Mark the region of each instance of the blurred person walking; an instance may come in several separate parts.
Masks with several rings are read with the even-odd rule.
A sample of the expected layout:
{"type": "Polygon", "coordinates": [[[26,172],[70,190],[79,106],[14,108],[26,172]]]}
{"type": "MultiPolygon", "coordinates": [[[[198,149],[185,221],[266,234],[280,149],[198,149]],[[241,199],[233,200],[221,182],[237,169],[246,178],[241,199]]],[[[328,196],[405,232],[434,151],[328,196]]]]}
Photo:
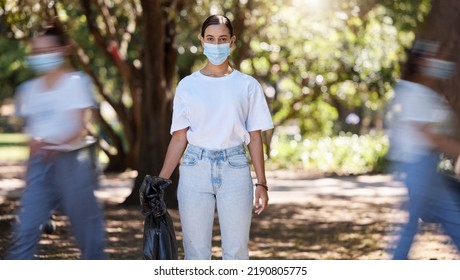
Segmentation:
{"type": "Polygon", "coordinates": [[[66,67],[65,58],[72,53],[67,36],[55,22],[30,40],[31,53],[28,58],[29,67],[37,74],[36,78],[26,82],[19,86],[16,93],[16,111],[18,116],[24,118],[26,131],[30,137],[30,156],[27,164],[26,179],[26,189],[22,196],[18,218],[13,230],[11,242],[5,259],[33,259],[40,239],[41,226],[57,208],[62,209],[69,219],[76,243],[81,252],[81,259],[105,259],[105,234],[103,213],[93,193],[98,184],[92,147],[92,143],[87,141],[85,126],[85,112],[95,106],[89,78],[82,73],[66,67]]]}
{"type": "Polygon", "coordinates": [[[255,214],[261,214],[268,205],[267,183],[265,174],[263,148],[261,131],[273,128],[272,120],[262,87],[255,79],[233,68],[229,63],[229,56],[236,39],[231,22],[226,16],[212,15],[203,22],[200,37],[201,43],[208,61],[204,68],[186,77],[178,84],[175,95],[171,131],[172,136],[159,177],[168,179],[181,159],[178,192],[179,211],[182,228],[185,259],[212,259],[212,237],[214,216],[216,207],[221,231],[223,259],[249,259],[248,245],[253,203],[255,204],[255,214]],[[248,160],[245,147],[247,145],[257,179],[254,189],[248,160]]]}
{"type": "Polygon", "coordinates": [[[441,154],[427,136],[426,131],[438,134],[449,134],[452,128],[453,113],[442,96],[434,90],[440,82],[452,74],[452,64],[433,58],[437,51],[438,46],[435,42],[427,41],[416,41],[407,61],[404,75],[405,79],[398,82],[395,87],[395,97],[390,108],[390,146],[389,157],[393,162],[396,170],[402,174],[409,195],[408,208],[409,217],[402,229],[395,249],[392,258],[396,260],[407,259],[415,236],[418,231],[419,219],[428,222],[435,222],[441,224],[446,234],[450,236],[455,245],[460,249],[460,210],[457,197],[449,187],[450,182],[446,175],[438,170],[441,154]]]}

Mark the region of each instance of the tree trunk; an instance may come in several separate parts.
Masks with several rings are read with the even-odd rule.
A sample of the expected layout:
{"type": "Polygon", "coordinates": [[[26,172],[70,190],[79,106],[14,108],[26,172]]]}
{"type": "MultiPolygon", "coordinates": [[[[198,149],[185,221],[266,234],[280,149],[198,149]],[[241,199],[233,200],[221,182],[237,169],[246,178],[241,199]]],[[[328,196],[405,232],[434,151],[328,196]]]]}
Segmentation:
{"type": "Polygon", "coordinates": [[[456,0],[433,0],[431,10],[426,20],[416,37],[418,39],[423,39],[432,40],[440,42],[440,48],[437,56],[442,59],[449,60],[456,63],[457,67],[457,72],[453,77],[446,81],[441,82],[436,90],[445,95],[457,116],[459,120],[460,106],[460,97],[457,92],[460,85],[460,73],[459,69],[460,57],[458,54],[458,46],[460,43],[460,30],[455,26],[459,26],[460,22],[460,17],[458,13],[460,10],[460,1],[456,0]]]}
{"type": "Polygon", "coordinates": [[[140,107],[139,96],[140,91],[138,70],[134,67],[125,59],[120,57],[119,42],[121,40],[116,32],[117,29],[107,6],[96,1],[86,0],[82,0],[80,3],[85,16],[88,29],[94,40],[96,45],[101,52],[116,69],[120,78],[120,84],[119,88],[128,88],[133,101],[132,108],[127,108],[121,100],[114,99],[112,94],[108,93],[94,71],[91,67],[88,59],[83,49],[77,47],[78,51],[77,54],[78,62],[86,73],[91,77],[101,97],[115,110],[122,129],[122,136],[118,135],[110,125],[103,118],[99,112],[99,119],[106,143],[106,145],[99,145],[109,158],[109,164],[104,171],[109,171],[121,172],[129,168],[136,169],[138,164],[140,119],[139,112],[141,111],[140,107]],[[98,19],[102,19],[107,27],[103,31],[97,23],[98,19]],[[109,148],[115,148],[117,152],[112,154],[109,148]],[[124,145],[122,138],[128,143],[124,145]]]}
{"type": "MultiPolygon", "coordinates": [[[[174,16],[167,17],[163,9],[163,5],[171,6],[175,3],[165,3],[159,0],[145,0],[141,2],[143,10],[143,28],[142,32],[144,36],[143,65],[143,91],[141,97],[142,101],[139,162],[138,173],[132,193],[125,199],[124,204],[139,204],[139,187],[145,175],[158,175],[161,169],[170,138],[169,132],[172,114],[172,110],[174,67],[176,63],[177,55],[174,42],[175,35],[174,16]]],[[[174,185],[166,190],[165,201],[169,208],[177,208],[176,192],[177,188],[177,170],[172,178],[174,185]]]]}

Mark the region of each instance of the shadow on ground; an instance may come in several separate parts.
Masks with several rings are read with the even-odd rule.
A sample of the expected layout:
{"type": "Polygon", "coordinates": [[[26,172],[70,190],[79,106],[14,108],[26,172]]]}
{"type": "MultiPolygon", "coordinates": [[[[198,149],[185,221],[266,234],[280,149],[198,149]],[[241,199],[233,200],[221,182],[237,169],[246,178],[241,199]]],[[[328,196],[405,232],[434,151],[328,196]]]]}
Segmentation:
{"type": "MultiPolygon", "coordinates": [[[[394,214],[394,205],[367,205],[365,209],[347,209],[342,206],[333,206],[332,202],[324,205],[276,204],[269,207],[266,212],[259,216],[254,217],[251,232],[250,251],[251,259],[275,259],[284,260],[307,259],[354,259],[388,259],[388,255],[385,250],[394,237],[392,233],[399,224],[388,223],[388,216],[394,214]]],[[[125,260],[131,260],[142,259],[143,225],[143,218],[138,207],[122,207],[117,204],[105,204],[106,215],[107,251],[110,259],[125,260]]],[[[79,251],[75,247],[65,216],[57,214],[56,218],[57,230],[52,234],[43,234],[36,256],[39,259],[79,259],[79,251]]],[[[436,246],[415,249],[412,257],[417,259],[456,259],[455,251],[439,229],[434,225],[425,225],[422,229],[422,242],[436,246]]],[[[10,229],[14,219],[13,213],[18,207],[18,201],[9,201],[0,205],[0,258],[3,258],[8,242],[10,229]]],[[[219,259],[221,255],[219,229],[216,221],[214,232],[213,247],[213,254],[215,259],[219,259]]],[[[179,243],[181,243],[181,231],[177,210],[169,210],[174,222],[179,243]]],[[[333,197],[323,197],[324,201],[334,201],[333,197]]],[[[184,258],[181,245],[179,248],[180,258],[184,258]]]]}
{"type": "MultiPolygon", "coordinates": [[[[391,185],[384,176],[304,178],[296,174],[272,173],[270,179],[274,186],[269,193],[272,203],[262,215],[253,217],[250,242],[250,259],[307,260],[353,260],[368,259],[375,260],[390,259],[388,249],[395,241],[397,231],[406,218],[406,212],[401,210],[405,200],[400,187],[391,185]]],[[[132,180],[133,174],[122,174],[110,177],[106,176],[101,181],[104,189],[99,195],[102,199],[106,217],[107,244],[106,251],[110,259],[123,260],[142,260],[143,226],[144,218],[140,211],[140,206],[125,207],[106,198],[115,196],[120,197],[129,194],[130,189],[123,185],[132,180]]],[[[0,259],[4,258],[15,214],[19,206],[18,199],[21,193],[23,165],[18,164],[0,168],[0,178],[3,182],[0,195],[0,259]]],[[[55,217],[57,228],[53,234],[43,234],[36,255],[36,259],[78,259],[80,254],[74,243],[66,217],[57,212],[55,217]]],[[[436,224],[423,224],[411,252],[410,259],[459,259],[457,252],[451,243],[436,224]]],[[[177,210],[169,210],[174,223],[179,246],[179,257],[183,259],[183,249],[181,245],[181,229],[177,210]]],[[[214,227],[213,250],[213,259],[221,259],[220,237],[217,219],[214,227]]]]}

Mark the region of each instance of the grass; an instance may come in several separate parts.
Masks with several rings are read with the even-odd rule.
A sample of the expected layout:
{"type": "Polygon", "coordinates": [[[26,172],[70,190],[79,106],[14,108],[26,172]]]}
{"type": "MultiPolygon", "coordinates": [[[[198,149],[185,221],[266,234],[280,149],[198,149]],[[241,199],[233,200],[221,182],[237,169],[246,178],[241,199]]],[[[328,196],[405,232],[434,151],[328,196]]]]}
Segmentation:
{"type": "Polygon", "coordinates": [[[28,156],[29,152],[27,145],[28,137],[26,134],[18,133],[0,133],[0,161],[19,161],[26,160],[28,156]]]}
{"type": "Polygon", "coordinates": [[[386,169],[386,162],[385,158],[389,144],[386,135],[355,135],[348,133],[343,133],[337,136],[320,138],[318,139],[303,138],[295,139],[288,135],[281,135],[273,138],[270,162],[268,167],[272,166],[275,168],[295,170],[303,170],[325,174],[352,175],[384,172],[386,169]]]}
{"type": "Polygon", "coordinates": [[[0,146],[13,145],[15,146],[26,145],[28,138],[29,137],[25,134],[19,133],[0,133],[0,146]]]}
{"type": "Polygon", "coordinates": [[[22,161],[27,159],[29,154],[29,150],[27,147],[19,146],[12,146],[10,147],[0,147],[0,161],[22,161]]]}
{"type": "MultiPolygon", "coordinates": [[[[279,169],[306,170],[314,173],[348,175],[365,174],[370,172],[377,173],[386,170],[385,156],[388,146],[387,138],[380,136],[362,135],[362,136],[346,134],[333,137],[327,137],[319,139],[305,139],[302,141],[295,141],[285,136],[274,139],[270,159],[267,163],[267,169],[279,169]]],[[[27,135],[19,133],[0,133],[0,161],[21,161],[27,159],[28,155],[27,140],[27,135]]],[[[99,157],[99,162],[104,165],[108,163],[109,159],[105,153],[100,150],[99,157]]]]}
{"type": "MultiPolygon", "coordinates": [[[[14,162],[17,161],[23,161],[28,159],[29,153],[29,149],[27,146],[28,137],[26,134],[18,133],[0,133],[0,161],[10,161],[14,162]]],[[[104,152],[100,151],[99,156],[99,162],[103,164],[108,164],[108,158],[104,152]]]]}

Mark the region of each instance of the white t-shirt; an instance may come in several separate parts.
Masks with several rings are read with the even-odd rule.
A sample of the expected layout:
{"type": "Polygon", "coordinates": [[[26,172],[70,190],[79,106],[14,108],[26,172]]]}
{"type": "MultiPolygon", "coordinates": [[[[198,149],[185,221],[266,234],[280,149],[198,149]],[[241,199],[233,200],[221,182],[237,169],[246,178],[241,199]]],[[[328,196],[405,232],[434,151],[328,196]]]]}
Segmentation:
{"type": "Polygon", "coordinates": [[[267,130],[273,128],[273,124],[268,106],[261,85],[252,77],[235,70],[230,74],[223,77],[208,77],[197,71],[181,80],[177,87],[174,99],[173,118],[170,133],[189,127],[187,134],[188,142],[193,145],[212,150],[224,149],[244,144],[249,144],[250,140],[249,132],[257,130],[267,130]]]}
{"type": "Polygon", "coordinates": [[[395,85],[395,96],[392,101],[389,113],[389,129],[390,145],[389,158],[404,162],[414,162],[422,155],[430,151],[434,148],[423,136],[418,130],[415,124],[432,124],[438,133],[449,133],[450,126],[453,115],[451,111],[440,95],[428,87],[417,83],[401,80],[395,85]]]}
{"type": "Polygon", "coordinates": [[[81,72],[71,72],[61,76],[53,88],[49,89],[45,87],[43,78],[37,78],[26,82],[19,86],[16,93],[16,114],[24,118],[26,126],[26,132],[33,138],[41,138],[50,143],[60,143],[78,131],[82,129],[81,119],[76,117],[77,109],[84,109],[94,106],[95,102],[92,95],[91,82],[89,78],[81,72]]]}

